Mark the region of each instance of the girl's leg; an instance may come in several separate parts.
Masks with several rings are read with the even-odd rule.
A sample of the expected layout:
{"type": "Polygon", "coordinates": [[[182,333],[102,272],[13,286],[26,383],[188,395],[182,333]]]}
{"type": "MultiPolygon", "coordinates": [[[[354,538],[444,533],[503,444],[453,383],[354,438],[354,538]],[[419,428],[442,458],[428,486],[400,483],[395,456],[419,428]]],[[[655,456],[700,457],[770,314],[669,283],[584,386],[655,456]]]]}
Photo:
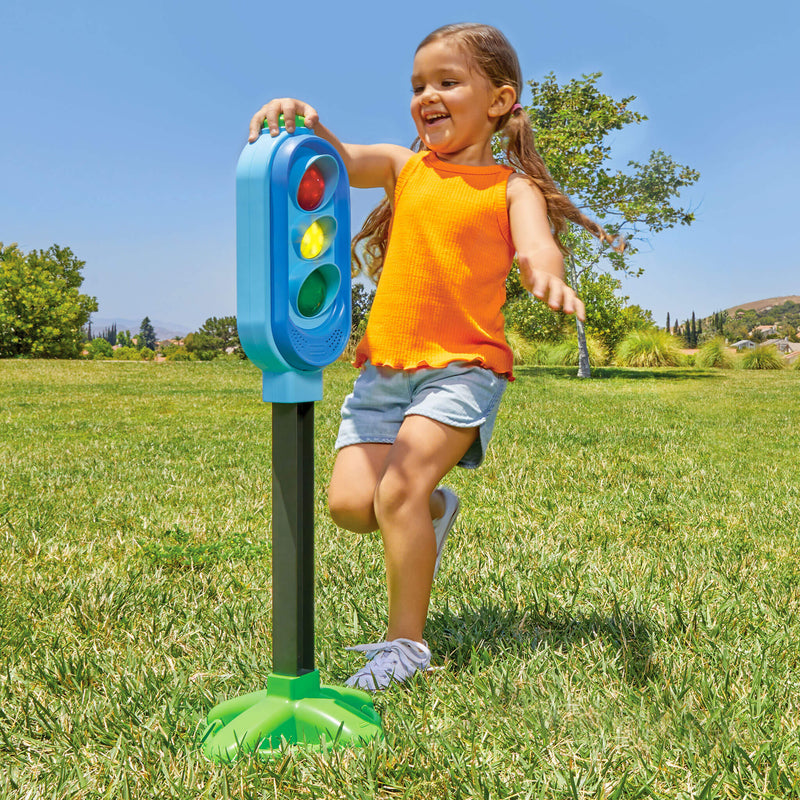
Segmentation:
{"type": "Polygon", "coordinates": [[[419,415],[409,415],[405,419],[396,440],[387,453],[374,495],[375,520],[383,536],[387,574],[389,618],[386,640],[401,638],[422,641],[427,615],[436,556],[436,547],[432,520],[443,513],[442,497],[435,490],[440,481],[461,459],[475,440],[478,428],[456,428],[419,415]]]}
{"type": "Polygon", "coordinates": [[[363,443],[343,447],[337,454],[328,491],[328,503],[333,521],[340,527],[358,533],[368,533],[377,530],[378,526],[374,511],[374,499],[375,489],[392,445],[377,443],[363,443]]]}
{"type": "MultiPolygon", "coordinates": [[[[369,533],[378,529],[374,506],[376,488],[385,468],[392,445],[379,443],[364,443],[344,447],[337,454],[328,491],[328,503],[333,520],[338,526],[356,533],[369,533]]],[[[433,491],[429,498],[430,519],[437,519],[445,512],[443,495],[438,491],[433,491]]]]}

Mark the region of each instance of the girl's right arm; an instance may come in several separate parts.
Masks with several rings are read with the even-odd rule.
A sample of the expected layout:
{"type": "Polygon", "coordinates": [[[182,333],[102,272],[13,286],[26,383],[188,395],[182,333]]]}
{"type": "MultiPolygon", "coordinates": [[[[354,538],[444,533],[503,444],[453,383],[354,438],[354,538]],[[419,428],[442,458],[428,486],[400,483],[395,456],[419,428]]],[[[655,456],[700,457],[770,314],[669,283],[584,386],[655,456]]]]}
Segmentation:
{"type": "Polygon", "coordinates": [[[360,145],[343,143],[319,121],[319,115],[313,107],[301,101],[289,98],[273,99],[262,107],[253,117],[250,124],[249,142],[256,141],[266,120],[271,137],[277,136],[280,130],[278,119],[283,113],[287,132],[293,132],[295,128],[295,115],[303,116],[307,127],[334,146],[341,156],[347,170],[351,186],[358,188],[384,188],[389,198],[393,197],[396,179],[405,164],[413,153],[410,149],[390,144],[360,145]]]}

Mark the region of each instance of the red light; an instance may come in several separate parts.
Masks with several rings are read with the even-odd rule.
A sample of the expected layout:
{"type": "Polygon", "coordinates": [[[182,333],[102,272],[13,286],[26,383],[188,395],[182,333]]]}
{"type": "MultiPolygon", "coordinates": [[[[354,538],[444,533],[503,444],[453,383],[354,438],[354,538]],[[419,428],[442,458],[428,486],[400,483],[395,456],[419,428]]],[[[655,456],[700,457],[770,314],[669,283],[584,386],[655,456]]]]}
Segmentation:
{"type": "Polygon", "coordinates": [[[320,169],[312,164],[305,172],[299,183],[297,194],[297,201],[299,206],[304,210],[309,211],[318,207],[323,198],[325,190],[325,182],[324,177],[320,169]]]}

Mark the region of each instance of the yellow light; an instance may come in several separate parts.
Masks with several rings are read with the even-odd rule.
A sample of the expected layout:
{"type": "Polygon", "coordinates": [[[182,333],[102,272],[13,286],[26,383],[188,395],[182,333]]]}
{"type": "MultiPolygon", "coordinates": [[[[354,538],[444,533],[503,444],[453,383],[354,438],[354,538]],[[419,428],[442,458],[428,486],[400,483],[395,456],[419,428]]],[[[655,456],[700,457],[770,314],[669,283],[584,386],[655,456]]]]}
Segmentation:
{"type": "Polygon", "coordinates": [[[309,260],[317,257],[323,250],[325,243],[325,233],[323,228],[317,220],[308,227],[301,240],[300,249],[302,257],[309,260]]]}

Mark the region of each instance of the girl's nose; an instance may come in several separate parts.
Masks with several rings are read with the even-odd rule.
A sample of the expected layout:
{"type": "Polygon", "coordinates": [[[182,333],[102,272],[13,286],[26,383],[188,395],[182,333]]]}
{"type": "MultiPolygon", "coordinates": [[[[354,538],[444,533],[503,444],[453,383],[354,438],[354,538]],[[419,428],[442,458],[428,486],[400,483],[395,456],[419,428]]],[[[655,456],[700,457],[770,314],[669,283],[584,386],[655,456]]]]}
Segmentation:
{"type": "Polygon", "coordinates": [[[439,95],[435,88],[431,86],[426,86],[421,94],[420,99],[423,104],[430,104],[435,102],[439,100],[439,95]]]}

